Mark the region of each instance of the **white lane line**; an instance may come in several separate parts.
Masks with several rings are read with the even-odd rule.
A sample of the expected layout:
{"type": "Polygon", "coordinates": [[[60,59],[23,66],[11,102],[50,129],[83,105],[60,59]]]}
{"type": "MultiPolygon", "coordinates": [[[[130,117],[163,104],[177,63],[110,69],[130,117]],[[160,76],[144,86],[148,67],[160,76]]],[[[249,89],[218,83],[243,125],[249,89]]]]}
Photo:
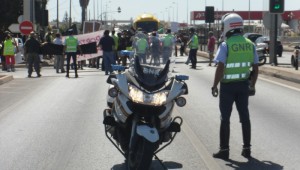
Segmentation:
{"type": "MultiPolygon", "coordinates": [[[[212,156],[212,154],[208,152],[208,151],[202,142],[197,136],[194,132],[190,127],[187,122],[188,121],[183,121],[182,128],[182,130],[186,135],[189,139],[189,140],[194,147],[198,154],[204,162],[207,168],[213,170],[221,170],[221,168],[217,163],[212,156]]],[[[174,112],[175,110],[176,114],[176,115],[180,115],[178,111],[175,106],[174,112]]]]}
{"type": "Polygon", "coordinates": [[[295,87],[290,86],[282,83],[267,79],[266,78],[258,77],[260,79],[274,84],[284,87],[294,90],[299,91],[300,93],[300,89],[295,87]]]}

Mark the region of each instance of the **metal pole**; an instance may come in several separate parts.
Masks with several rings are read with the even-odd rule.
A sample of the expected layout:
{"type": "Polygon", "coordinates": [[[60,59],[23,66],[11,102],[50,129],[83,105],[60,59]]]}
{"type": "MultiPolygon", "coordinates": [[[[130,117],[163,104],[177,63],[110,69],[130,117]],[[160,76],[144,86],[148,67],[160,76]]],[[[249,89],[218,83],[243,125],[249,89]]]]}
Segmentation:
{"type": "Polygon", "coordinates": [[[224,0],[222,0],[222,13],[224,10],[224,0]]]}
{"type": "Polygon", "coordinates": [[[277,59],[277,49],[276,51],[277,43],[277,39],[278,29],[277,31],[278,27],[278,14],[275,14],[275,21],[274,28],[275,26],[274,35],[275,35],[273,41],[273,47],[274,61],[275,66],[279,65],[278,64],[277,59]]]}
{"type": "Polygon", "coordinates": [[[57,0],[57,29],[59,29],[59,0],[57,0]]]}
{"type": "Polygon", "coordinates": [[[71,27],[71,19],[72,21],[71,16],[71,0],[70,1],[70,5],[69,14],[70,12],[69,16],[70,14],[69,19],[69,27],[71,27]]]}
{"type": "Polygon", "coordinates": [[[188,0],[187,1],[187,22],[186,20],[187,24],[187,26],[189,22],[188,19],[188,0]]]}
{"type": "Polygon", "coordinates": [[[33,6],[33,0],[30,0],[30,20],[33,24],[34,22],[33,17],[34,19],[33,14],[34,9],[33,6]]]}
{"type": "Polygon", "coordinates": [[[176,18],[177,16],[176,22],[178,22],[178,0],[177,1],[177,13],[176,18]]]}
{"type": "Polygon", "coordinates": [[[248,15],[248,19],[249,23],[248,21],[248,28],[249,26],[248,30],[249,32],[253,31],[250,29],[250,0],[249,1],[249,6],[248,15]]]}

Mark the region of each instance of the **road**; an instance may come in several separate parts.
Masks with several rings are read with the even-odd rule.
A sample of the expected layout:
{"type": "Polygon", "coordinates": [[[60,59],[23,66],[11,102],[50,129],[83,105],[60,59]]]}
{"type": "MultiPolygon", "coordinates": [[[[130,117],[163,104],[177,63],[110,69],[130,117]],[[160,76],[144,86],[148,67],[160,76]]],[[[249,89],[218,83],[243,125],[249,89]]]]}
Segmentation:
{"type": "MultiPolygon", "coordinates": [[[[18,68],[14,75],[14,80],[0,86],[0,170],[7,170],[59,170],[105,169],[124,170],[124,159],[121,155],[105,137],[102,122],[102,112],[106,105],[107,84],[105,83],[107,76],[99,70],[88,68],[79,72],[79,78],[65,78],[63,74],[56,74],[54,69],[46,66],[42,71],[42,78],[26,78],[27,74],[25,68],[18,68]]],[[[212,97],[210,89],[213,79],[215,67],[207,67],[207,59],[198,62],[197,71],[184,64],[185,58],[179,58],[174,69],[176,74],[185,74],[190,76],[190,80],[187,81],[190,93],[187,97],[187,105],[182,108],[175,107],[173,115],[181,115],[184,120],[182,131],[170,146],[157,155],[169,169],[186,169],[190,170],[201,169],[229,169],[270,169],[274,170],[287,169],[298,169],[300,162],[299,154],[300,128],[299,101],[300,89],[299,85],[290,86],[289,83],[276,80],[260,75],[256,87],[257,92],[256,96],[250,98],[250,109],[252,125],[252,154],[253,158],[249,161],[241,156],[242,140],[241,129],[237,113],[234,106],[231,120],[230,161],[225,161],[211,158],[212,153],[218,150],[219,112],[217,98],[212,97]]],[[[152,169],[158,170],[162,169],[157,160],[153,160],[152,169]]]]}

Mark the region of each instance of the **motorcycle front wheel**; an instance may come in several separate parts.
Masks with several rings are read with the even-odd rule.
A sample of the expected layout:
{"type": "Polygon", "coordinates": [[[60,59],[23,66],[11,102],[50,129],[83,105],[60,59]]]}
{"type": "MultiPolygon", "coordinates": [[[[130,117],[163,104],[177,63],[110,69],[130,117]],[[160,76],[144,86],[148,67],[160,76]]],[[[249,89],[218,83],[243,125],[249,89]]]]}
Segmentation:
{"type": "Polygon", "coordinates": [[[129,152],[127,160],[128,168],[128,170],[149,170],[151,165],[154,152],[156,148],[156,144],[154,143],[152,143],[141,137],[140,136],[134,148],[130,151],[129,152]]]}
{"type": "Polygon", "coordinates": [[[259,58],[259,66],[261,66],[265,64],[266,62],[266,57],[261,57],[263,58],[259,58]]]}

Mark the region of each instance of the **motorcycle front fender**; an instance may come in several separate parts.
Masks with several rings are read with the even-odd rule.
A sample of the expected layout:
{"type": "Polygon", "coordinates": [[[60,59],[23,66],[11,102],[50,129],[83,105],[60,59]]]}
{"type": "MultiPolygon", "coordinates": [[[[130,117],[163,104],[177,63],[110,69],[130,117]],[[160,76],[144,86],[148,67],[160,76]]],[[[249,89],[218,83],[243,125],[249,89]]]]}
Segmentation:
{"type": "Polygon", "coordinates": [[[158,141],[159,140],[159,136],[158,132],[156,128],[152,128],[146,125],[138,125],[136,131],[138,135],[153,143],[158,141]]]}

